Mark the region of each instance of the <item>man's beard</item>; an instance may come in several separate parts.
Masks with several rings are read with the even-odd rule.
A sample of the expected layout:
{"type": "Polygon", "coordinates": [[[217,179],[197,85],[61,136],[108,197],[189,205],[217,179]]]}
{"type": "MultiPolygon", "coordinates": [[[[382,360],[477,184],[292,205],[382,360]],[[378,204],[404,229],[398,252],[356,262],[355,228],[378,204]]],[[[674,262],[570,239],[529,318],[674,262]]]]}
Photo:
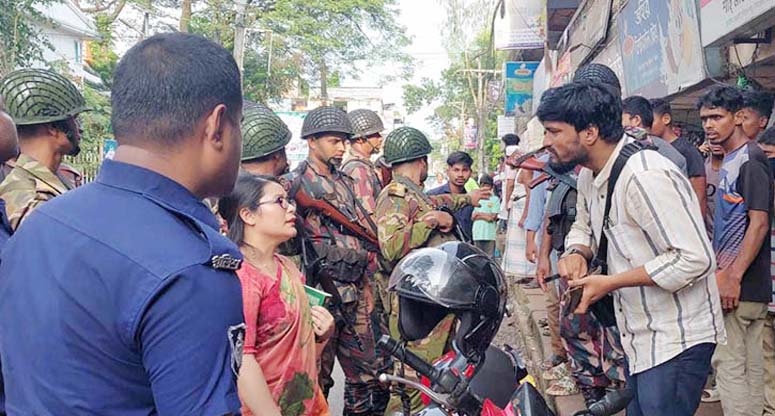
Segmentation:
{"type": "Polygon", "coordinates": [[[551,161],[547,164],[553,171],[559,174],[563,174],[568,173],[575,169],[578,164],[576,161],[570,162],[555,162],[551,161]]]}
{"type": "Polygon", "coordinates": [[[550,151],[550,158],[548,164],[548,166],[558,174],[565,174],[570,172],[576,168],[576,166],[582,164],[588,160],[588,155],[584,154],[578,154],[572,159],[566,162],[559,161],[557,155],[550,151]]]}
{"type": "Polygon", "coordinates": [[[329,166],[333,168],[333,170],[339,169],[341,167],[343,160],[343,158],[337,157],[333,157],[328,159],[328,162],[329,166]]]}

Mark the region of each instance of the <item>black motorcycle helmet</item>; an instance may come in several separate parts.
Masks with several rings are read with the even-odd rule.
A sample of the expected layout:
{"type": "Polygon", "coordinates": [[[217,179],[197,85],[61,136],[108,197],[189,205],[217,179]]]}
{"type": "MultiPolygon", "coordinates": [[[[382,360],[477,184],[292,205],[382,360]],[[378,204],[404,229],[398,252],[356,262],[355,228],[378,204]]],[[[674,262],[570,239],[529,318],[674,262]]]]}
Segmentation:
{"type": "Polygon", "coordinates": [[[496,334],[504,315],[507,296],[507,287],[500,267],[482,251],[467,243],[453,241],[431,248],[423,248],[412,251],[398,263],[390,277],[389,289],[397,292],[399,299],[399,316],[398,327],[402,338],[407,341],[414,341],[426,338],[433,329],[448,315],[453,314],[460,323],[453,341],[455,349],[474,362],[481,359],[496,334]]]}

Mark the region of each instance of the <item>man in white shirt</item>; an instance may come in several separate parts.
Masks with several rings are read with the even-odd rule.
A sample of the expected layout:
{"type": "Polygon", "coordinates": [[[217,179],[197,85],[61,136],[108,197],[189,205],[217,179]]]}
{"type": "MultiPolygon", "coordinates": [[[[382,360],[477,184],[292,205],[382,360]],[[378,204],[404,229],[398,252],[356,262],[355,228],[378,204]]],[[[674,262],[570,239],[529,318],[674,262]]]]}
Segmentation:
{"type": "Polygon", "coordinates": [[[566,250],[558,265],[560,275],[570,280],[571,287],[583,287],[583,294],[576,313],[585,313],[591,305],[611,292],[618,327],[628,363],[628,387],[635,394],[627,410],[628,416],[649,415],[692,416],[699,404],[702,389],[710,367],[710,359],[717,343],[726,342],[718,291],[714,277],[715,261],[712,247],[705,231],[697,197],[687,179],[671,161],[651,150],[642,150],[634,154],[625,164],[613,190],[609,217],[604,221],[608,182],[614,163],[624,146],[635,140],[625,137],[621,123],[622,101],[609,87],[599,84],[574,82],[545,92],[537,114],[544,126],[553,164],[578,164],[584,167],[578,178],[578,196],[576,220],[566,240],[566,250]],[[594,258],[606,223],[607,257],[608,275],[587,275],[589,262],[594,258]]]}

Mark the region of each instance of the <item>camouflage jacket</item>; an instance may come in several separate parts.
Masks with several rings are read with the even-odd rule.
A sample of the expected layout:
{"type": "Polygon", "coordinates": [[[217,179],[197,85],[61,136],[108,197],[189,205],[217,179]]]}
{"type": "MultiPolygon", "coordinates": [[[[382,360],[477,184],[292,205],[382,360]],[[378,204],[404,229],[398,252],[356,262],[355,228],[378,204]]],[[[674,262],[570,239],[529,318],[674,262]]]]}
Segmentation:
{"type": "MultiPolygon", "coordinates": [[[[319,173],[309,164],[305,162],[301,165],[303,171],[298,168],[283,177],[281,181],[288,189],[297,178],[301,180],[306,192],[314,199],[324,199],[339,209],[345,216],[367,228],[371,228],[363,212],[357,207],[353,190],[355,186],[353,179],[340,171],[333,172],[331,176],[325,176],[319,173]]],[[[348,248],[358,251],[367,251],[360,239],[348,233],[344,232],[325,216],[319,212],[299,206],[298,211],[302,219],[300,226],[304,231],[304,237],[316,243],[326,243],[348,248]]],[[[347,283],[335,282],[342,298],[345,303],[357,300],[359,289],[356,285],[347,283]]],[[[364,284],[368,284],[368,279],[364,278],[364,284]]]]}
{"type": "Polygon", "coordinates": [[[393,266],[411,250],[420,247],[435,246],[447,241],[456,240],[455,236],[451,233],[444,233],[430,227],[424,222],[419,219],[429,212],[444,206],[454,211],[472,203],[469,195],[453,195],[447,194],[431,196],[426,195],[420,187],[407,178],[399,175],[395,175],[392,182],[382,190],[378,198],[376,212],[379,242],[382,255],[393,266]]]}
{"type": "Polygon", "coordinates": [[[354,180],[354,192],[366,210],[371,216],[375,220],[376,201],[382,188],[381,181],[374,165],[370,160],[356,155],[353,155],[342,167],[342,171],[354,180]]]}
{"type": "Polygon", "coordinates": [[[53,173],[44,165],[26,154],[21,154],[15,163],[13,168],[0,185],[0,197],[5,201],[8,218],[13,229],[16,230],[29,213],[43,203],[72,189],[72,184],[53,173]]]}

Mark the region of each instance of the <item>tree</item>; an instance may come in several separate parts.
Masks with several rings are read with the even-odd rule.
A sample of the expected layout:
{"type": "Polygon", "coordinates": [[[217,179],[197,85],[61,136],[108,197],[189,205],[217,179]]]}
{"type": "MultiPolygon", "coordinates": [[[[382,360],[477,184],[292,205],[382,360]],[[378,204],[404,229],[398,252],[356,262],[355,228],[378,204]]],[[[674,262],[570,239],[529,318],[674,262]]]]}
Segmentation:
{"type": "Polygon", "coordinates": [[[410,113],[415,112],[424,106],[435,105],[434,113],[428,121],[451,142],[450,149],[454,151],[465,132],[464,124],[468,118],[475,118],[477,127],[477,155],[476,160],[480,172],[494,169],[500,156],[499,152],[491,153],[491,149],[497,148],[497,115],[502,110],[491,110],[487,97],[488,82],[496,81],[507,56],[501,52],[494,52],[489,48],[490,32],[486,25],[486,20],[479,17],[482,13],[472,14],[470,8],[482,2],[464,2],[460,0],[446,0],[445,4],[448,8],[446,29],[449,33],[446,46],[451,58],[451,65],[443,71],[439,82],[427,79],[421,81],[419,85],[405,85],[403,95],[405,106],[410,113]],[[472,24],[478,24],[480,29],[473,37],[469,32],[472,24]],[[470,4],[462,7],[462,3],[470,4]]]}
{"type": "Polygon", "coordinates": [[[43,49],[51,46],[41,34],[41,26],[52,23],[37,8],[51,3],[58,0],[0,0],[0,78],[18,67],[29,66],[34,62],[42,60],[43,49]]]}
{"type": "Polygon", "coordinates": [[[337,72],[344,76],[357,76],[359,72],[370,66],[372,62],[390,62],[397,70],[393,76],[406,77],[411,73],[411,59],[402,49],[410,43],[397,21],[396,0],[277,0],[274,9],[259,18],[261,24],[285,39],[290,50],[295,51],[300,60],[302,76],[309,82],[318,81],[322,99],[327,101],[327,89],[330,74],[337,72]]]}

